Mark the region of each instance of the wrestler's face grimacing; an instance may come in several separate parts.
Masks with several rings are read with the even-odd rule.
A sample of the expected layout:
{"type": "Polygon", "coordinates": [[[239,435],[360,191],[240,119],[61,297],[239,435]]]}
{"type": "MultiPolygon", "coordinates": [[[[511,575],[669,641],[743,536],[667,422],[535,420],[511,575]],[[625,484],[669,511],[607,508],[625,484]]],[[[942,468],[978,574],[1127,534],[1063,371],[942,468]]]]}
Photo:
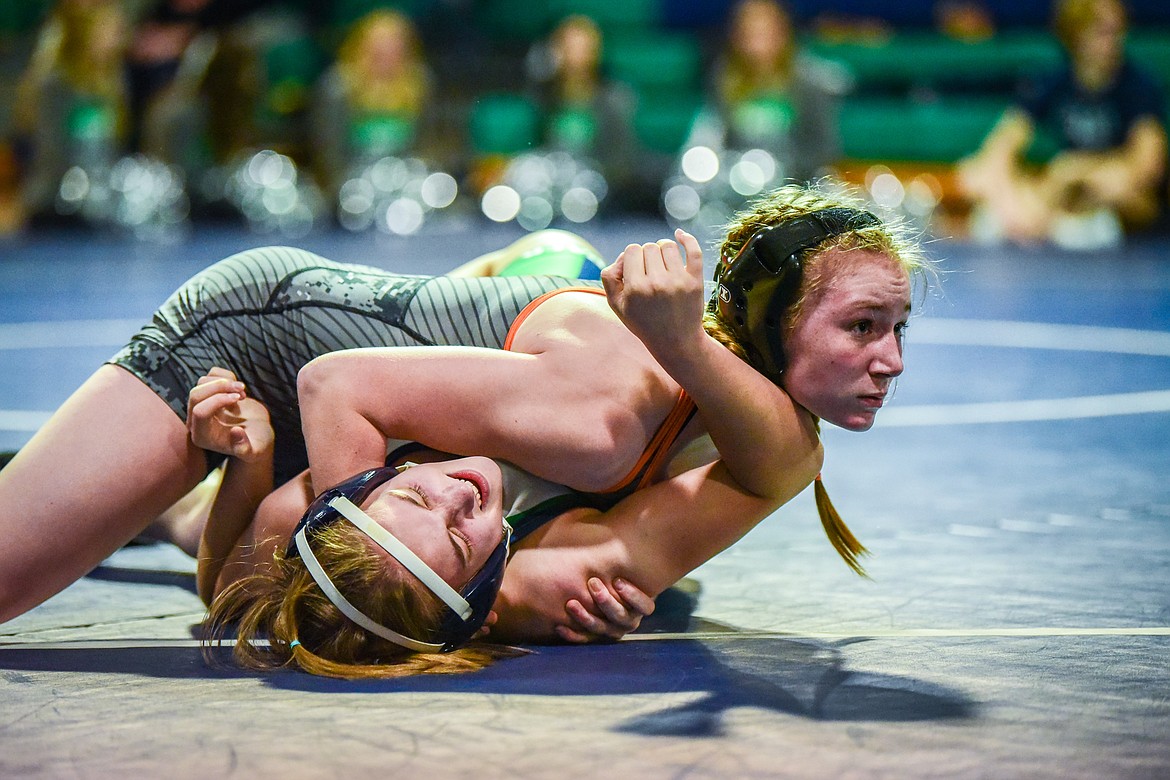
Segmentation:
{"type": "Polygon", "coordinates": [[[882,407],[893,380],[903,372],[903,337],[911,306],[909,277],[900,264],[886,254],[870,250],[836,250],[828,250],[822,259],[829,275],[826,283],[809,298],[786,343],[788,363],[783,386],[795,401],[822,419],[851,431],[864,431],[872,427],[877,411],[882,407]]]}

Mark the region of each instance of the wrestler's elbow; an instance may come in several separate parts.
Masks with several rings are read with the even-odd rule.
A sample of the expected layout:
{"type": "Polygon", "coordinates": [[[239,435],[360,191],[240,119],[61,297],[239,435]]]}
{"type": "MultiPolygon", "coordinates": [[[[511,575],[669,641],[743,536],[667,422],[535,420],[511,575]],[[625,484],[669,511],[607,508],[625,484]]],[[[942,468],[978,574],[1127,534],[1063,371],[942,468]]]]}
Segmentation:
{"type": "Polygon", "coordinates": [[[298,399],[302,407],[310,406],[319,399],[331,399],[335,402],[339,400],[345,389],[345,383],[341,373],[328,354],[312,359],[300,369],[297,376],[297,389],[298,399]]]}
{"type": "Polygon", "coordinates": [[[749,473],[739,473],[729,468],[730,478],[746,493],[758,498],[774,502],[777,507],[789,501],[810,484],[822,468],[824,457],[823,445],[818,440],[812,448],[798,457],[786,458],[762,469],[756,469],[749,473]]]}

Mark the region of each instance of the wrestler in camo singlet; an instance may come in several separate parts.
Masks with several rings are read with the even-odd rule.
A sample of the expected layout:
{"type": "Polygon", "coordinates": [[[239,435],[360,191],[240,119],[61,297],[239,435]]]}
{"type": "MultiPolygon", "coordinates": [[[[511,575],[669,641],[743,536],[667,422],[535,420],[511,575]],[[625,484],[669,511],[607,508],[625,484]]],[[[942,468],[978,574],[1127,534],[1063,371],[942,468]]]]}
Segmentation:
{"type": "Polygon", "coordinates": [[[515,317],[533,300],[552,290],[573,286],[600,287],[600,283],[550,276],[519,276],[484,278],[429,277],[396,274],[370,267],[336,263],[298,248],[272,247],[246,251],[212,265],[180,287],[156,312],[152,321],[109,361],[128,369],[148,385],[185,421],[188,392],[213,365],[233,371],[252,395],[268,407],[277,442],[276,477],[281,482],[308,467],[296,395],[296,377],[301,367],[317,356],[336,350],[361,347],[459,345],[501,349],[515,317]]]}

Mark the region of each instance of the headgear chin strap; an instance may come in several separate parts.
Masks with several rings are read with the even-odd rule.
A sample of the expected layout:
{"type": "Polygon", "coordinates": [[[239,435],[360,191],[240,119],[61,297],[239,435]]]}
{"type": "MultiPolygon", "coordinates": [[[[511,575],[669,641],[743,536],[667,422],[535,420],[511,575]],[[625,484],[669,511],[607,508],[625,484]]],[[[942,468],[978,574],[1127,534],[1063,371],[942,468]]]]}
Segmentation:
{"type": "Polygon", "coordinates": [[[374,634],[415,652],[450,652],[464,645],[484,623],[499,591],[509,550],[510,528],[505,521],[500,542],[485,564],[459,593],[432,570],[426,563],[357,505],[377,487],[393,477],[398,470],[387,467],[364,472],[326,491],[312,503],[300,522],[286,553],[288,557],[301,556],[308,571],[327,598],[350,620],[374,634]],[[447,609],[439,626],[426,641],[406,636],[373,620],[350,602],[333,583],[313,552],[309,542],[309,533],[343,518],[368,536],[417,578],[446,605],[447,609]]]}
{"type": "Polygon", "coordinates": [[[708,309],[717,313],[746,352],[750,364],[774,382],[780,384],[786,363],[782,340],[786,315],[801,291],[804,251],[833,236],[881,224],[881,220],[867,211],[848,208],[831,208],[818,211],[763,228],[752,235],[734,257],[722,259],[715,272],[716,290],[708,304],[708,309]]]}

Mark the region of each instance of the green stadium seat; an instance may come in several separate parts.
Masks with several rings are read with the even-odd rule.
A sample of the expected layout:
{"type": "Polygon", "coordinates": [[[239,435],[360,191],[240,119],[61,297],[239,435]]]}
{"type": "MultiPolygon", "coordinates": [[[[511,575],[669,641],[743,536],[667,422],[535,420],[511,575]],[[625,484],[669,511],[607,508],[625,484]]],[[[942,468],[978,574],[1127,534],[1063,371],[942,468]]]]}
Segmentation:
{"type": "Polygon", "coordinates": [[[996,87],[1013,81],[1023,74],[1056,66],[1061,61],[1059,47],[1049,34],[1028,32],[1008,33],[980,41],[965,42],[934,33],[909,32],[896,34],[878,43],[833,43],[809,41],[809,50],[821,56],[840,63],[855,77],[858,91],[874,88],[944,87],[948,84],[976,85],[982,83],[996,87]]]}
{"type": "Polygon", "coordinates": [[[969,98],[953,98],[927,102],[898,98],[853,97],[842,103],[839,126],[844,157],[855,159],[952,163],[976,150],[1008,104],[1006,99],[996,98],[976,100],[969,98]]]}
{"type": "Polygon", "coordinates": [[[343,29],[375,10],[385,9],[398,11],[413,18],[419,18],[431,9],[435,4],[436,0],[332,0],[328,16],[328,24],[343,29]]]}
{"type": "Polygon", "coordinates": [[[1170,97],[1170,30],[1165,29],[1139,30],[1130,31],[1127,43],[1127,50],[1136,62],[1153,72],[1159,79],[1166,94],[1170,97]]]}
{"type": "Polygon", "coordinates": [[[44,20],[53,4],[51,0],[3,0],[0,4],[0,39],[25,36],[35,31],[44,20]]]}
{"type": "Polygon", "coordinates": [[[292,84],[311,86],[323,71],[326,62],[324,54],[312,38],[306,36],[279,41],[270,46],[264,53],[264,63],[268,84],[273,87],[283,84],[292,84]]]}
{"type": "Polygon", "coordinates": [[[636,91],[675,89],[690,91],[700,86],[702,67],[702,49],[696,38],[688,33],[644,31],[636,34],[616,34],[606,38],[603,56],[604,65],[610,77],[630,86],[636,91]]]}
{"type": "Polygon", "coordinates": [[[673,92],[657,92],[644,95],[640,99],[632,120],[634,135],[640,145],[649,151],[673,155],[680,151],[691,130],[695,117],[701,106],[701,96],[697,93],[673,92]]]}
{"type": "Polygon", "coordinates": [[[511,93],[493,93],[478,97],[471,107],[469,119],[469,129],[471,148],[480,155],[498,154],[506,155],[519,153],[535,147],[538,143],[540,132],[540,112],[533,101],[522,95],[511,93]]]}
{"type": "Polygon", "coordinates": [[[485,35],[495,40],[509,42],[530,43],[544,37],[551,28],[552,14],[550,10],[550,0],[482,0],[474,5],[474,23],[485,35]]]}

